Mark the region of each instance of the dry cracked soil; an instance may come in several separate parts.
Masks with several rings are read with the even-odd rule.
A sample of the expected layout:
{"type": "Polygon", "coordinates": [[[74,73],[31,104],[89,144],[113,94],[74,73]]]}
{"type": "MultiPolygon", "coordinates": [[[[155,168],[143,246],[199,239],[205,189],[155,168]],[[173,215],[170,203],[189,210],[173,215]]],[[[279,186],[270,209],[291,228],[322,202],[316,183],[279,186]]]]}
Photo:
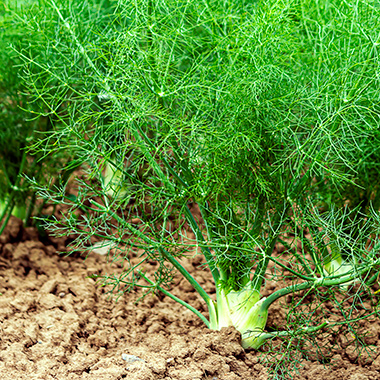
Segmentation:
{"type": "MultiPolygon", "coordinates": [[[[209,331],[196,316],[166,296],[160,295],[149,295],[136,305],[142,291],[133,291],[125,294],[116,301],[110,298],[106,288],[100,286],[89,275],[103,273],[114,273],[121,270],[120,264],[109,262],[108,257],[92,253],[85,260],[78,255],[64,256],[58,253],[66,245],[63,239],[52,238],[41,241],[34,228],[23,228],[17,218],[13,218],[0,239],[0,378],[4,380],[39,379],[43,380],[66,379],[117,380],[121,379],[136,380],[228,380],[249,379],[262,380],[269,379],[271,366],[265,353],[244,351],[239,342],[240,336],[232,327],[218,331],[209,331]]],[[[371,353],[364,351],[358,353],[352,344],[337,343],[331,350],[328,342],[321,342],[325,358],[323,363],[312,346],[304,353],[297,373],[292,373],[295,380],[323,380],[327,379],[346,380],[380,380],[379,320],[370,320],[367,327],[371,333],[367,338],[367,343],[371,348],[371,353]]],[[[205,313],[205,307],[189,285],[179,278],[173,290],[175,294],[205,313]]],[[[183,265],[192,272],[207,291],[213,293],[213,287],[209,273],[202,268],[197,259],[183,261],[183,265]]],[[[267,325],[275,324],[276,314],[282,319],[281,308],[275,308],[267,325]]],[[[276,379],[287,378],[291,373],[277,366],[276,379]]],[[[145,269],[148,273],[156,268],[152,262],[145,269]]],[[[296,354],[293,359],[298,362],[299,358],[296,354]]]]}

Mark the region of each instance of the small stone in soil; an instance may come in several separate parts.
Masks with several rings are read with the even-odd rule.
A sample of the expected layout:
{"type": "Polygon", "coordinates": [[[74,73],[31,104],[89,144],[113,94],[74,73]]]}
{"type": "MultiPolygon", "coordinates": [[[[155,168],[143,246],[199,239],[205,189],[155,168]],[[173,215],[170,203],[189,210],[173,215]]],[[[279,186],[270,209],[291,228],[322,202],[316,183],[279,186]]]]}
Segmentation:
{"type": "Polygon", "coordinates": [[[144,360],[134,355],[130,355],[126,354],[123,353],[122,355],[122,359],[128,362],[129,363],[134,363],[132,362],[140,361],[145,362],[144,360]]]}

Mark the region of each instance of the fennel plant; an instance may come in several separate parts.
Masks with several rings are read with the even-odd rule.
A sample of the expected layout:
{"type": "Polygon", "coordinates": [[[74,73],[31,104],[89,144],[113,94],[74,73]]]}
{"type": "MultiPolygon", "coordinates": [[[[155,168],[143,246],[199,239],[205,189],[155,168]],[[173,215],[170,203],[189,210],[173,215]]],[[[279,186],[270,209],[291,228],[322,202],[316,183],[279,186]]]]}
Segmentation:
{"type": "MultiPolygon", "coordinates": [[[[0,234],[2,233],[12,215],[22,219],[25,225],[31,225],[33,215],[41,215],[44,203],[37,201],[36,193],[25,178],[30,177],[42,185],[50,186],[59,181],[66,181],[72,170],[66,167],[71,158],[67,151],[63,154],[59,152],[52,154],[31,154],[30,149],[44,133],[54,130],[54,125],[57,119],[44,115],[44,107],[41,101],[32,102],[24,81],[20,77],[22,73],[20,66],[21,61],[15,50],[28,51],[33,55],[41,55],[41,48],[36,43],[39,39],[39,32],[35,32],[22,21],[22,17],[35,17],[34,2],[7,0],[0,5],[0,234]],[[30,49],[32,41],[35,45],[30,49]]],[[[31,71],[29,75],[35,75],[36,71],[31,71]]]]}
{"type": "MultiPolygon", "coordinates": [[[[78,196],[68,196],[65,185],[49,189],[35,181],[34,185],[42,198],[55,204],[63,204],[68,211],[48,222],[51,231],[59,235],[75,235],[71,249],[85,251],[92,248],[94,237],[112,248],[113,259],[122,261],[125,269],[120,276],[104,274],[103,283],[121,294],[137,287],[145,288],[147,293],[159,291],[191,310],[212,330],[233,325],[242,333],[242,347],[257,349],[269,339],[303,337],[331,327],[335,324],[313,312],[310,318],[301,318],[296,311],[309,294],[318,295],[321,288],[337,293],[342,292],[342,286],[356,285],[346,291],[370,293],[379,271],[378,211],[374,202],[372,214],[357,213],[355,218],[347,218],[348,212],[332,192],[363,187],[356,163],[364,156],[359,141],[365,136],[369,141],[377,136],[378,126],[377,46],[379,10],[366,1],[357,1],[354,6],[344,2],[323,0],[319,5],[312,1],[164,1],[143,0],[94,3],[90,1],[65,2],[52,0],[44,3],[53,13],[33,27],[44,31],[42,45],[54,46],[56,59],[52,65],[47,57],[19,54],[28,70],[39,67],[40,76],[26,75],[30,91],[48,105],[50,115],[60,117],[60,125],[38,147],[40,153],[70,149],[83,161],[84,178],[77,180],[78,196]],[[266,322],[274,301],[299,294],[300,300],[290,308],[289,315],[297,315],[297,324],[278,331],[266,331],[266,322]],[[186,278],[207,305],[208,317],[170,292],[173,269],[186,278]],[[211,297],[181,263],[181,257],[202,254],[215,284],[216,298],[211,297]],[[353,265],[340,273],[331,263],[338,248],[353,265]],[[153,278],[142,270],[148,261],[156,261],[158,268],[153,278]],[[266,297],[262,295],[269,280],[277,280],[278,288],[266,297]],[[55,92],[44,91],[48,83],[54,83],[55,92]],[[63,118],[56,109],[63,105],[67,112],[63,118]],[[136,266],[130,260],[134,255],[141,258],[136,266]]],[[[356,301],[343,322],[352,330],[356,301]]]]}

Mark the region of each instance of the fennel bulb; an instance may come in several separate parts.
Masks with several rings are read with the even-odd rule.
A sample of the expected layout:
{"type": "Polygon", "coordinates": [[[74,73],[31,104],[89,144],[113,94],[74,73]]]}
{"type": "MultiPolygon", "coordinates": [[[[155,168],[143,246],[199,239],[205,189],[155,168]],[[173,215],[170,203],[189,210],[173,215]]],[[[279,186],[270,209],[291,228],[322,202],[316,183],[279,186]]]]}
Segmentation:
{"type": "Polygon", "coordinates": [[[234,326],[241,334],[242,338],[242,344],[243,348],[252,348],[257,349],[264,343],[265,339],[259,337],[263,332],[267,321],[268,311],[267,307],[262,305],[266,297],[260,299],[260,295],[258,291],[247,286],[238,291],[231,291],[227,292],[220,286],[217,287],[216,317],[211,318],[212,322],[209,328],[219,330],[224,327],[234,326]]]}
{"type": "Polygon", "coordinates": [[[124,177],[123,172],[111,165],[108,161],[105,166],[104,179],[104,183],[105,191],[108,196],[112,198],[121,199],[125,197],[127,193],[127,191],[122,185],[124,177]]]}

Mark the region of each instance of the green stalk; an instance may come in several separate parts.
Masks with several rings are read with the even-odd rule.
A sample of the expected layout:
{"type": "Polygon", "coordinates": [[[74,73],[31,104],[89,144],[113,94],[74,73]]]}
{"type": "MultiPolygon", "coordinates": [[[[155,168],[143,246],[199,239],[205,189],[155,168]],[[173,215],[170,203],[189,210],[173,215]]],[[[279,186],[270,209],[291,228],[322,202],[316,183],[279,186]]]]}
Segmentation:
{"type": "Polygon", "coordinates": [[[311,273],[311,277],[307,276],[304,275],[287,266],[280,261],[273,257],[270,257],[270,260],[277,265],[286,271],[288,271],[297,277],[302,279],[306,281],[311,281],[315,278],[311,273]]]}
{"type": "Polygon", "coordinates": [[[324,286],[329,287],[338,286],[359,278],[368,271],[368,267],[359,271],[357,271],[355,275],[349,275],[341,277],[335,279],[317,278],[313,281],[307,281],[300,284],[288,286],[273,293],[265,299],[264,306],[268,307],[274,302],[278,299],[286,295],[303,290],[310,288],[318,288],[324,286]]]}
{"type": "Polygon", "coordinates": [[[285,203],[282,213],[283,214],[277,213],[275,221],[273,230],[275,231],[273,235],[272,239],[269,245],[265,251],[265,256],[264,260],[259,262],[255,271],[252,282],[254,289],[260,292],[261,287],[264,280],[265,273],[267,269],[269,262],[271,256],[272,256],[275,245],[279,236],[278,231],[280,227],[283,215],[288,211],[288,207],[285,203]]]}
{"type": "Polygon", "coordinates": [[[304,261],[297,252],[297,250],[292,248],[289,244],[282,240],[283,239],[278,238],[278,242],[282,244],[289,252],[291,252],[294,257],[296,257],[297,260],[303,268],[308,275],[310,276],[313,274],[309,267],[306,264],[304,261]]]}
{"type": "Polygon", "coordinates": [[[35,204],[36,198],[36,194],[34,191],[31,196],[30,203],[29,201],[25,216],[24,221],[25,226],[28,226],[29,224],[30,219],[32,215],[35,204]]]}
{"type": "Polygon", "coordinates": [[[272,254],[277,240],[278,234],[276,234],[272,239],[272,240],[270,244],[265,251],[265,257],[263,261],[259,262],[255,271],[252,282],[254,290],[260,291],[262,284],[264,280],[265,273],[267,269],[269,262],[270,257],[272,254]]]}
{"type": "Polygon", "coordinates": [[[160,243],[155,241],[144,234],[127,222],[121,218],[116,214],[107,208],[101,205],[95,201],[91,200],[92,204],[99,208],[99,210],[106,213],[112,217],[120,223],[128,228],[133,234],[137,236],[157,250],[187,279],[194,288],[205,301],[209,308],[212,301],[210,297],[200,285],[186,270],[168,251],[164,249],[160,243]]]}
{"type": "Polygon", "coordinates": [[[196,280],[189,274],[186,270],[169,252],[162,248],[159,248],[159,250],[167,259],[189,282],[199,294],[205,301],[208,306],[213,302],[209,296],[196,280]]]}
{"type": "MultiPolygon", "coordinates": [[[[188,280],[195,288],[205,301],[210,309],[210,298],[199,285],[192,276],[190,276],[186,270],[173,258],[175,257],[170,258],[171,255],[165,250],[165,255],[172,263],[188,280]]],[[[148,149],[144,148],[146,144],[141,144],[145,155],[155,171],[170,190],[174,190],[174,186],[170,183],[159,165],[158,165],[148,149]]],[[[217,284],[219,279],[219,273],[214,264],[214,260],[208,247],[201,245],[201,250],[205,257],[214,279],[215,284],[217,284]]],[[[197,237],[198,241],[204,242],[203,236],[195,220],[187,205],[185,209],[185,214],[193,230],[197,237]]],[[[138,132],[134,131],[135,139],[141,142],[144,140],[150,147],[156,149],[149,139],[139,126],[137,126],[138,132]]],[[[164,158],[161,158],[166,167],[182,186],[189,186],[178,175],[164,158]]]]}
{"type": "MultiPolygon", "coordinates": [[[[162,181],[167,185],[170,190],[174,189],[173,183],[169,182],[166,176],[163,172],[161,168],[156,162],[156,161],[144,144],[142,144],[143,151],[152,167],[159,176],[162,181]]],[[[134,135],[136,139],[141,142],[143,141],[153,150],[157,151],[157,146],[156,148],[149,138],[139,126],[137,126],[138,131],[135,131],[134,135]]],[[[164,157],[160,157],[165,166],[171,174],[172,174],[179,184],[187,188],[188,184],[175,172],[171,166],[164,157]]]]}
{"type": "Polygon", "coordinates": [[[26,150],[24,149],[18,175],[17,176],[15,184],[11,186],[12,191],[11,192],[9,196],[7,204],[1,216],[0,217],[0,222],[5,216],[5,218],[0,228],[0,234],[3,232],[9,220],[15,206],[14,195],[15,197],[16,192],[20,190],[19,185],[21,181],[21,177],[24,170],[24,167],[26,163],[26,150]]]}
{"type": "Polygon", "coordinates": [[[0,221],[3,220],[3,222],[1,226],[0,227],[0,235],[2,234],[9,220],[13,210],[14,206],[13,193],[9,196],[6,206],[4,208],[2,215],[0,215],[0,221]],[[4,221],[3,219],[4,217],[4,221]]]}
{"type": "Polygon", "coordinates": [[[138,125],[136,128],[132,130],[132,133],[139,145],[145,157],[152,168],[159,177],[165,187],[171,191],[174,191],[175,189],[174,185],[170,182],[157,162],[150,152],[146,144],[148,138],[138,125]]]}
{"type": "MultiPolygon", "coordinates": [[[[214,281],[215,285],[216,284],[218,283],[220,278],[220,274],[217,268],[216,268],[214,259],[211,253],[209,248],[202,244],[200,245],[203,254],[206,259],[209,268],[212,274],[214,281]]],[[[205,241],[203,235],[188,206],[186,204],[185,211],[185,215],[195,235],[198,242],[205,243],[205,241]]]]}
{"type": "Polygon", "coordinates": [[[374,282],[379,279],[379,273],[376,273],[365,282],[367,286],[369,286],[373,285],[374,282]]]}
{"type": "MultiPolygon", "coordinates": [[[[322,267],[320,261],[318,258],[314,249],[313,248],[310,252],[311,255],[314,263],[319,274],[322,275],[323,275],[323,265],[322,267]]],[[[324,245],[323,243],[321,248],[317,243],[318,248],[320,248],[322,253],[323,258],[324,257],[328,257],[329,253],[325,244],[324,245]]],[[[319,231],[313,226],[312,227],[310,224],[309,229],[315,235],[313,236],[317,236],[319,231]]]]}
{"type": "Polygon", "coordinates": [[[316,332],[329,324],[328,322],[324,322],[320,324],[321,325],[310,327],[304,328],[297,330],[287,331],[283,331],[267,333],[263,333],[258,336],[257,339],[258,348],[263,344],[267,341],[265,340],[272,339],[278,337],[296,336],[296,335],[312,333],[316,332]]]}
{"type": "MultiPolygon", "coordinates": [[[[33,211],[35,206],[36,198],[36,193],[34,190],[29,201],[24,220],[24,223],[27,227],[29,224],[29,222],[32,216],[33,211]]],[[[40,165],[36,174],[37,178],[39,178],[42,170],[42,165],[40,165]]],[[[34,160],[32,164],[31,172],[33,173],[34,172],[34,168],[36,165],[36,161],[38,160],[34,160]]],[[[36,215],[39,216],[39,214],[36,215]]]]}
{"type": "Polygon", "coordinates": [[[140,271],[137,272],[141,275],[142,279],[143,278],[155,288],[156,288],[161,292],[171,298],[175,301],[184,306],[190,310],[200,318],[205,324],[209,329],[210,327],[210,323],[207,319],[207,318],[202,315],[199,311],[189,304],[169,292],[159,285],[159,284],[155,283],[148,278],[140,271]]]}

